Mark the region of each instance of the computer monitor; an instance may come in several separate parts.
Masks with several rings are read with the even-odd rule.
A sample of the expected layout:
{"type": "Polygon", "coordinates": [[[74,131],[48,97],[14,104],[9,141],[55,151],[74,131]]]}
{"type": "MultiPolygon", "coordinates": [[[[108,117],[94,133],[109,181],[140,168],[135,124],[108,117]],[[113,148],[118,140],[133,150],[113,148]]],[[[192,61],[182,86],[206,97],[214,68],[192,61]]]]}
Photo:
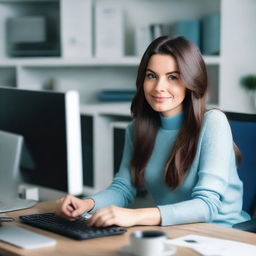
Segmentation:
{"type": "Polygon", "coordinates": [[[33,184],[43,188],[47,188],[75,195],[81,194],[83,189],[81,141],[81,133],[79,103],[79,94],[74,91],[63,92],[41,91],[26,90],[13,88],[0,87],[0,130],[22,135],[24,140],[20,165],[21,177],[25,183],[33,184]]]}

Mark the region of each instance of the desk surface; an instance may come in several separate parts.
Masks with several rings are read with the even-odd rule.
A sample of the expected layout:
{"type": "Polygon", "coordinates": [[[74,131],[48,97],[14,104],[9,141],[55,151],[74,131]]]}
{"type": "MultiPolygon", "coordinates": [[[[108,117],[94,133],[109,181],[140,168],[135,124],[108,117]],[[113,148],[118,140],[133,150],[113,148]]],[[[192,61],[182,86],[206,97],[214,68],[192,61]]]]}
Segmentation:
{"type": "MultiPolygon", "coordinates": [[[[21,215],[36,213],[53,212],[55,207],[55,202],[44,202],[36,205],[35,207],[25,210],[8,213],[8,216],[14,217],[17,221],[4,225],[17,225],[51,237],[57,240],[56,246],[39,249],[28,250],[20,249],[10,245],[0,242],[0,255],[10,255],[8,256],[16,255],[29,255],[46,256],[50,255],[59,256],[64,256],[69,255],[76,256],[87,255],[98,256],[102,255],[107,256],[121,256],[122,254],[117,251],[121,247],[129,244],[129,234],[136,230],[145,230],[150,229],[161,230],[167,233],[169,238],[175,238],[190,234],[195,234],[244,242],[256,245],[256,234],[232,229],[210,224],[204,223],[189,224],[164,227],[154,226],[138,226],[127,229],[129,230],[125,234],[111,237],[107,237],[81,241],[74,240],[49,232],[20,223],[18,217],[21,215]]],[[[190,249],[179,247],[175,255],[178,256],[184,255],[189,256],[197,256],[198,254],[190,249]]]]}

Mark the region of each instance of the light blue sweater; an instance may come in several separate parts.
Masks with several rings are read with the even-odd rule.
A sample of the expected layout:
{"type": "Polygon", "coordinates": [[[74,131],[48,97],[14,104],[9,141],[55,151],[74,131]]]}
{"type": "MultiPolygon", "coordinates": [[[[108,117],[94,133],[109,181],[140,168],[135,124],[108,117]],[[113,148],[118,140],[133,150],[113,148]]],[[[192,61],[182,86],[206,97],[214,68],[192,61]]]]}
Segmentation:
{"type": "MultiPolygon", "coordinates": [[[[243,185],[238,176],[236,166],[235,156],[233,148],[233,141],[230,127],[225,115],[221,111],[215,110],[210,110],[205,114],[200,134],[195,158],[191,166],[188,171],[183,183],[175,190],[171,189],[165,185],[163,176],[165,164],[183,120],[183,112],[171,117],[161,117],[161,127],[158,132],[154,148],[146,168],[145,175],[145,184],[148,191],[155,200],[155,207],[159,208],[161,216],[161,225],[171,225],[198,222],[207,222],[230,226],[235,223],[250,219],[249,215],[241,210],[242,206],[243,185]]],[[[134,124],[133,122],[127,127],[125,141],[124,152],[119,171],[116,175],[110,187],[91,197],[95,202],[94,210],[111,205],[116,205],[122,207],[127,207],[134,199],[136,195],[136,189],[132,184],[129,166],[133,148],[133,134],[134,124]]]]}

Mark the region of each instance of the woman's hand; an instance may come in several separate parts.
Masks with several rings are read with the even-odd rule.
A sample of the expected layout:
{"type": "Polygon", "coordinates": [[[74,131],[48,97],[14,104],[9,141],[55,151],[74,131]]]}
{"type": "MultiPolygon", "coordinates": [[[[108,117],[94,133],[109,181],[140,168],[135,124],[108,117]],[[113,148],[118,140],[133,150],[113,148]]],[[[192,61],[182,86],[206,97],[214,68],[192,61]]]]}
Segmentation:
{"type": "Polygon", "coordinates": [[[104,227],[108,226],[115,225],[126,227],[137,225],[160,225],[161,219],[160,212],[158,208],[149,208],[135,209],[131,209],[123,208],[115,206],[108,206],[108,207],[97,210],[88,221],[87,223],[89,226],[104,227]]]}
{"type": "Polygon", "coordinates": [[[136,216],[135,211],[136,210],[132,209],[123,208],[115,206],[108,206],[108,207],[97,210],[88,221],[87,223],[89,226],[104,227],[108,226],[115,225],[126,227],[128,227],[132,226],[136,224],[136,216]]]}
{"type": "Polygon", "coordinates": [[[56,215],[72,220],[75,219],[85,212],[87,212],[91,210],[94,206],[94,201],[91,199],[82,199],[84,200],[75,197],[71,195],[67,195],[63,197],[56,201],[56,209],[55,211],[56,215]]]}

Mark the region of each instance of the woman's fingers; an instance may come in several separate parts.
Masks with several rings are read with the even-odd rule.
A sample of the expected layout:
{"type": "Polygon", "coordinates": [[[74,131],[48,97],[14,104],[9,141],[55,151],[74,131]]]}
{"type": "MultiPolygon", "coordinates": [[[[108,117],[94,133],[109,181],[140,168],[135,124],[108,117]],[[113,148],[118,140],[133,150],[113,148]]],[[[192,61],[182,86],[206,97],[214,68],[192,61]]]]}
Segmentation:
{"type": "Polygon", "coordinates": [[[75,218],[79,217],[81,215],[85,212],[85,208],[84,210],[85,206],[84,208],[81,204],[80,206],[76,206],[75,210],[72,211],[72,217],[75,218]]]}
{"type": "Polygon", "coordinates": [[[75,197],[70,195],[67,195],[63,197],[56,201],[56,214],[59,216],[70,219],[74,219],[73,213],[78,207],[79,209],[79,204],[76,203],[76,200],[81,200],[76,198],[75,197]]]}
{"type": "Polygon", "coordinates": [[[108,223],[112,223],[114,220],[113,221],[113,216],[110,215],[110,214],[106,214],[101,216],[95,221],[94,226],[99,227],[113,225],[108,223]]]}
{"type": "Polygon", "coordinates": [[[105,216],[103,215],[107,216],[107,212],[106,209],[108,208],[105,208],[101,209],[95,212],[89,220],[88,220],[87,224],[90,226],[95,226],[96,222],[100,223],[99,222],[99,219],[103,217],[101,216],[105,216]]]}
{"type": "Polygon", "coordinates": [[[118,215],[118,207],[110,206],[109,207],[103,208],[94,213],[88,222],[89,227],[90,226],[94,226],[98,227],[103,226],[108,226],[116,224],[118,225],[116,216],[118,215]]]}
{"type": "Polygon", "coordinates": [[[89,227],[90,226],[101,226],[105,227],[106,226],[115,225],[127,227],[133,226],[136,222],[136,215],[133,209],[128,209],[115,206],[108,206],[108,207],[98,210],[91,218],[88,222],[89,227]]]}
{"type": "Polygon", "coordinates": [[[66,196],[63,201],[62,204],[61,209],[62,213],[68,217],[72,217],[72,213],[74,209],[73,204],[72,206],[72,201],[70,196],[66,196]]]}

